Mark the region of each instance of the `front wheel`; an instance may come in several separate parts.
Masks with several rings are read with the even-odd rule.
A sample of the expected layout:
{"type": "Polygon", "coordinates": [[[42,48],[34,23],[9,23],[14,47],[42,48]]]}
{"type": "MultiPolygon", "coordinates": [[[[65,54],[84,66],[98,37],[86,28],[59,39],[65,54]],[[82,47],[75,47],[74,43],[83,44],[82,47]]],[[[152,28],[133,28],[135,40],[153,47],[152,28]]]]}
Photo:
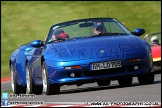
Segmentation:
{"type": "Polygon", "coordinates": [[[140,75],[138,76],[138,80],[141,85],[149,84],[153,84],[154,82],[154,72],[149,72],[151,73],[140,75]]]}
{"type": "Polygon", "coordinates": [[[48,72],[47,71],[45,62],[43,62],[42,65],[42,72],[43,86],[43,91],[44,91],[46,95],[50,95],[57,94],[60,92],[60,85],[56,84],[49,84],[48,77],[49,79],[48,74],[48,72]]]}
{"type": "Polygon", "coordinates": [[[10,69],[11,79],[11,87],[14,94],[25,94],[26,92],[26,86],[22,86],[17,84],[16,78],[16,74],[12,65],[10,65],[10,69]]]}
{"type": "Polygon", "coordinates": [[[106,86],[110,85],[110,80],[101,80],[97,82],[98,86],[106,86]]]}
{"type": "Polygon", "coordinates": [[[132,77],[128,77],[126,78],[118,79],[118,82],[120,86],[127,86],[132,84],[133,78],[132,77]]]}
{"type": "Polygon", "coordinates": [[[41,85],[35,85],[33,80],[32,75],[29,68],[29,64],[27,62],[26,67],[26,77],[27,89],[27,93],[30,94],[35,93],[33,94],[39,95],[37,94],[42,94],[42,90],[43,86],[41,85]]]}

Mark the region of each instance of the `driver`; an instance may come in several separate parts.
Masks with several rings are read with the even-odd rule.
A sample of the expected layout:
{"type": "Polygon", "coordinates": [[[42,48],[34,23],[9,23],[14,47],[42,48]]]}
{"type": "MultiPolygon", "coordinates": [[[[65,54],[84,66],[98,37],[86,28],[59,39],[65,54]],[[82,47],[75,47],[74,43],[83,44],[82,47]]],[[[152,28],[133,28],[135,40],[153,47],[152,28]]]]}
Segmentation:
{"type": "Polygon", "coordinates": [[[106,30],[104,25],[103,22],[95,22],[93,28],[93,30],[94,34],[98,35],[102,35],[102,34],[106,33],[106,30]]]}
{"type": "Polygon", "coordinates": [[[63,40],[61,39],[68,39],[69,37],[69,35],[65,33],[62,29],[59,29],[55,30],[52,36],[52,38],[54,41],[58,41],[59,42],[63,40]]]}
{"type": "Polygon", "coordinates": [[[159,40],[157,36],[153,36],[151,39],[151,42],[153,46],[159,45],[159,40]]]}

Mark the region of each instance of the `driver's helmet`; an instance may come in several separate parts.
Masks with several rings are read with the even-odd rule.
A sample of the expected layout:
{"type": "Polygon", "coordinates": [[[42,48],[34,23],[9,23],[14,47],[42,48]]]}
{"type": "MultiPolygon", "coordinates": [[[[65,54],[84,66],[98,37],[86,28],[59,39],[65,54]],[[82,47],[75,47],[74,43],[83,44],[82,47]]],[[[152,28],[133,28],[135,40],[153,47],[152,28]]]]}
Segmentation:
{"type": "Polygon", "coordinates": [[[95,22],[93,28],[93,29],[97,29],[96,30],[101,32],[102,33],[106,33],[106,30],[104,25],[103,22],[95,22]]]}
{"type": "Polygon", "coordinates": [[[159,44],[159,40],[157,36],[153,36],[151,39],[151,42],[154,44],[159,44]]]}
{"type": "Polygon", "coordinates": [[[55,36],[58,38],[69,38],[69,35],[65,33],[62,29],[56,29],[53,34],[55,36]]]}

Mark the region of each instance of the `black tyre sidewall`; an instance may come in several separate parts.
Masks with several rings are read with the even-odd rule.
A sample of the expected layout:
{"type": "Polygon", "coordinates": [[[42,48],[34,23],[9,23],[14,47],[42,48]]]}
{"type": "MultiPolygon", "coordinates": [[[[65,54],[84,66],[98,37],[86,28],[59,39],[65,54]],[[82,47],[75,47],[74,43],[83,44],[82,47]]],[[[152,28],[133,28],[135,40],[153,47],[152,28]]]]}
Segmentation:
{"type": "Polygon", "coordinates": [[[101,81],[97,81],[97,84],[100,86],[106,86],[110,85],[111,81],[109,80],[99,80],[101,81]]]}
{"type": "Polygon", "coordinates": [[[127,78],[118,79],[118,82],[120,86],[127,86],[132,84],[133,78],[131,77],[125,77],[127,78]]]}
{"type": "Polygon", "coordinates": [[[154,72],[152,72],[147,74],[141,75],[138,76],[138,80],[141,85],[152,84],[154,83],[154,72]]]}
{"type": "Polygon", "coordinates": [[[29,64],[27,62],[27,68],[29,72],[29,76],[30,84],[30,90],[29,94],[32,94],[33,93],[37,95],[40,94],[42,94],[42,88],[44,88],[40,85],[35,85],[34,80],[33,82],[32,74],[29,67],[29,64]]]}
{"type": "MultiPolygon", "coordinates": [[[[14,72],[13,71],[14,84],[14,94],[25,94],[26,92],[26,86],[22,86],[17,84],[16,78],[16,74],[12,65],[10,65],[10,72],[11,72],[11,68],[12,68],[14,72]]],[[[11,74],[12,73],[10,73],[10,74],[11,74]]]]}
{"type": "Polygon", "coordinates": [[[56,84],[49,84],[48,79],[48,74],[45,62],[43,62],[42,65],[42,73],[44,68],[46,72],[46,76],[47,80],[46,78],[47,82],[47,91],[44,93],[47,95],[51,95],[58,94],[60,91],[60,86],[56,84]]]}
{"type": "Polygon", "coordinates": [[[28,69],[29,73],[30,87],[30,91],[27,93],[31,94],[33,90],[33,88],[32,84],[33,86],[32,82],[33,84],[31,73],[29,68],[29,64],[27,62],[26,67],[28,69]]]}

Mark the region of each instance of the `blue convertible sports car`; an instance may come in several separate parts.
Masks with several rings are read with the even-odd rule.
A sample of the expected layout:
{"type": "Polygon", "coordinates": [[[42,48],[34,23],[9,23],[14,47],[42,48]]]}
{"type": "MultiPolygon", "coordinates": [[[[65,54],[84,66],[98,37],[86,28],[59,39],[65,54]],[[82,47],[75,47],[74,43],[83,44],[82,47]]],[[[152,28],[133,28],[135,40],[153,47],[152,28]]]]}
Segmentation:
{"type": "Polygon", "coordinates": [[[120,22],[116,19],[112,18],[88,18],[84,19],[74,20],[56,24],[52,26],[49,31],[48,37],[43,41],[39,40],[35,40],[30,43],[24,44],[14,51],[11,56],[9,61],[11,76],[11,83],[12,89],[15,94],[26,93],[42,94],[43,90],[47,95],[56,94],[60,92],[60,87],[64,85],[68,85],[75,84],[79,86],[83,84],[88,83],[96,82],[100,86],[105,86],[109,85],[111,80],[118,80],[120,86],[132,85],[132,77],[138,77],[139,83],[142,84],[150,84],[154,83],[154,76],[153,63],[150,44],[138,37],[146,32],[143,28],[138,28],[131,32],[120,22]]]}

